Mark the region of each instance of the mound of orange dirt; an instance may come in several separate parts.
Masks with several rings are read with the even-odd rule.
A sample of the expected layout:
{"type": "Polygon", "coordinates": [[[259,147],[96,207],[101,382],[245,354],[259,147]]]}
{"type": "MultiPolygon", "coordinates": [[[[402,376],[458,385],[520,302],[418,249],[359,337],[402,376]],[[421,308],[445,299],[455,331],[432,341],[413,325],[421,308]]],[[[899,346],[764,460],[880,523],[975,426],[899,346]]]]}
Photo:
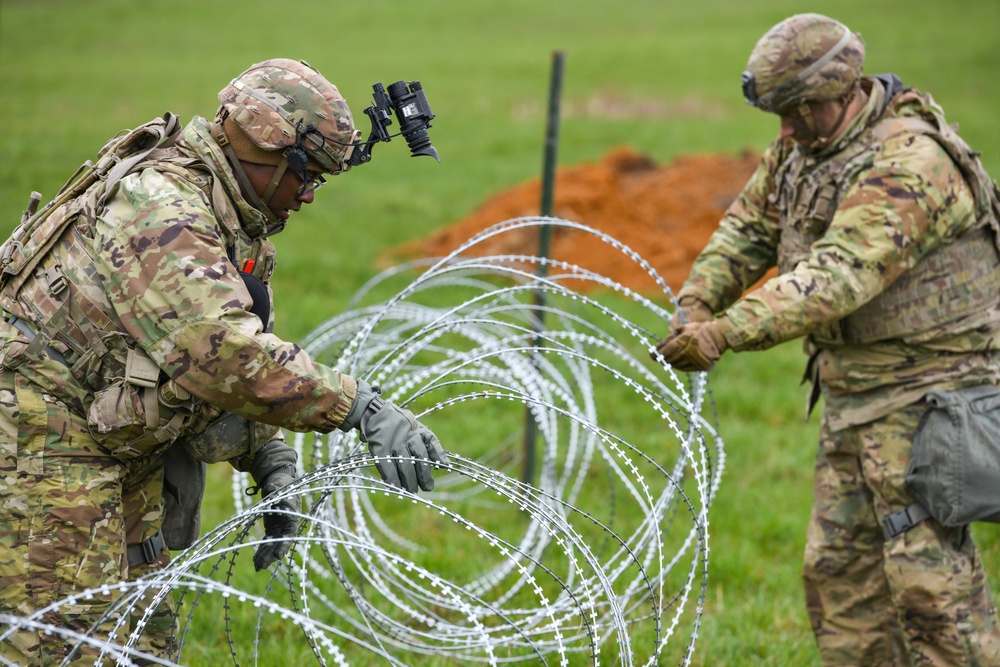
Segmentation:
{"type": "MultiPolygon", "coordinates": [[[[749,152],[736,156],[710,154],[682,156],[664,167],[626,147],[609,152],[600,162],[557,169],[552,215],[599,229],[633,249],[656,269],[675,293],[682,286],[693,261],[716,228],[726,208],[735,199],[755,168],[759,157],[749,152]]],[[[434,257],[448,254],[479,231],[508,219],[539,214],[541,198],[541,178],[493,195],[467,217],[420,240],[391,249],[381,262],[393,263],[418,257],[434,257]]],[[[551,242],[551,258],[583,265],[638,291],[648,291],[654,286],[638,266],[591,235],[556,227],[551,242]]],[[[475,247],[476,254],[539,254],[538,228],[529,228],[514,234],[509,233],[475,247]]]]}

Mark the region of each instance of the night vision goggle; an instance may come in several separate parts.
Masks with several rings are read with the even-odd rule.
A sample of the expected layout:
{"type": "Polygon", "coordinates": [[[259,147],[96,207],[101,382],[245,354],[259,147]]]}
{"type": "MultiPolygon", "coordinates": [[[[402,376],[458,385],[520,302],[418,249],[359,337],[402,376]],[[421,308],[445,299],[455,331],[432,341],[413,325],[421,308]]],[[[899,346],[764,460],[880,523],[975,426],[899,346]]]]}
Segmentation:
{"type": "Polygon", "coordinates": [[[425,94],[419,81],[397,81],[389,86],[387,93],[381,82],[373,84],[373,94],[374,104],[363,111],[371,121],[371,132],[364,142],[356,143],[347,161],[348,166],[356,166],[370,161],[372,148],[375,143],[390,141],[391,137],[386,128],[392,124],[390,110],[394,111],[400,127],[400,132],[409,147],[411,156],[431,156],[440,162],[437,151],[431,144],[427,131],[431,127],[430,122],[435,116],[431,110],[425,94]]]}
{"type": "Polygon", "coordinates": [[[345,169],[370,162],[372,147],[379,142],[388,142],[392,138],[387,129],[393,122],[391,112],[394,112],[400,127],[400,132],[409,147],[411,156],[431,156],[440,162],[437,150],[432,146],[427,131],[434,116],[421,85],[419,81],[397,81],[389,86],[388,93],[381,82],[373,85],[374,104],[363,110],[371,122],[371,132],[366,140],[361,141],[361,130],[355,130],[353,141],[349,144],[345,144],[323,134],[312,125],[296,127],[296,144],[287,151],[288,168],[298,174],[303,182],[299,196],[316,189],[326,182],[321,174],[312,174],[308,168],[310,154],[315,155],[321,152],[329,154],[330,143],[339,145],[344,153],[340,162],[345,169]]]}

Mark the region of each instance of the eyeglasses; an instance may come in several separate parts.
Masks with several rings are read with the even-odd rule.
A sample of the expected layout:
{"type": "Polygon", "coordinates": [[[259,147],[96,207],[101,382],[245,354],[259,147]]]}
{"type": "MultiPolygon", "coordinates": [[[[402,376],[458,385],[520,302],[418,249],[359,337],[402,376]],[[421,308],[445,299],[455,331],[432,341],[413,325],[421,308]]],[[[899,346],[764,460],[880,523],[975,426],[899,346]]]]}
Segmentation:
{"type": "Polygon", "coordinates": [[[303,180],[302,184],[298,190],[297,195],[300,198],[311,192],[313,192],[321,187],[327,182],[321,173],[311,171],[307,171],[302,179],[303,180]]]}

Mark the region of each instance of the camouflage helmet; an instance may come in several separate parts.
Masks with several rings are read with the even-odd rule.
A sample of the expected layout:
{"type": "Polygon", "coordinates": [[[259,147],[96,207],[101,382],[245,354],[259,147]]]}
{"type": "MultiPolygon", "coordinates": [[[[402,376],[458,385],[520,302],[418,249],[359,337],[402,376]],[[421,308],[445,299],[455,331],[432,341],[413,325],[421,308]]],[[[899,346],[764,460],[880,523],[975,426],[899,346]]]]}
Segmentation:
{"type": "Polygon", "coordinates": [[[230,82],[219,94],[220,107],[216,118],[234,121],[254,144],[265,151],[282,151],[297,145],[305,151],[310,161],[326,172],[333,173],[348,170],[350,155],[361,134],[355,129],[351,112],[337,88],[306,62],[289,59],[271,59],[253,65],[230,82]]]}
{"type": "Polygon", "coordinates": [[[792,16],[772,27],[757,43],[750,56],[747,67],[742,76],[743,93],[747,103],[768,112],[777,112],[806,102],[835,100],[845,95],[860,78],[865,52],[862,39],[838,21],[819,14],[807,13],[792,16]]]}

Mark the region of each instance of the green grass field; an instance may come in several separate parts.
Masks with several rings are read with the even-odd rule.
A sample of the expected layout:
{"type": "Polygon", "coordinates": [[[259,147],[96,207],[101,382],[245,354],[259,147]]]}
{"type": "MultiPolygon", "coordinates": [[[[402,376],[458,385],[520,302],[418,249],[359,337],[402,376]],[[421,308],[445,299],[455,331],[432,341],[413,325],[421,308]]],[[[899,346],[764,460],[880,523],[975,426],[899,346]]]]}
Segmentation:
{"type": "MultiPolygon", "coordinates": [[[[0,237],[12,231],[32,189],[51,196],[80,162],[92,156],[111,135],[170,110],[184,118],[215,113],[217,91],[250,63],[272,57],[304,58],[337,84],[361,120],[374,82],[421,79],[436,117],[430,134],[442,161],[410,160],[401,139],[375,148],[373,161],[328,185],[276,240],[279,262],[274,284],[278,305],[277,333],[295,341],[342,308],[375,269],[379,249],[423,236],[464,216],[491,194],[540,175],[550,57],[557,48],[566,52],[559,164],[597,161],[610,149],[626,144],[664,163],[683,153],[760,151],[778,131],[776,119],[744,105],[738,79],[756,39],[778,20],[805,8],[793,0],[675,2],[668,0],[496,0],[403,2],[399,0],[193,2],[189,0],[0,0],[0,237]],[[622,113],[604,113],[595,101],[614,101],[622,113]]],[[[727,356],[710,375],[728,456],[726,475],[711,514],[712,545],[707,603],[693,663],[697,665],[818,665],[798,574],[809,511],[817,421],[803,422],[802,361],[797,343],[766,352],[727,356]]],[[[1000,137],[997,133],[1000,3],[990,0],[910,0],[815,1],[808,9],[833,15],[861,33],[868,47],[867,73],[894,71],[907,83],[931,92],[995,176],[1000,174],[1000,137]]],[[[232,512],[227,467],[213,467],[206,527],[232,512]]],[[[975,526],[994,590],[1000,590],[1000,526],[975,526]]],[[[218,664],[229,658],[224,640],[209,627],[188,658],[192,664],[218,664]]],[[[290,664],[312,660],[306,646],[287,646],[277,651],[290,664]]]]}

